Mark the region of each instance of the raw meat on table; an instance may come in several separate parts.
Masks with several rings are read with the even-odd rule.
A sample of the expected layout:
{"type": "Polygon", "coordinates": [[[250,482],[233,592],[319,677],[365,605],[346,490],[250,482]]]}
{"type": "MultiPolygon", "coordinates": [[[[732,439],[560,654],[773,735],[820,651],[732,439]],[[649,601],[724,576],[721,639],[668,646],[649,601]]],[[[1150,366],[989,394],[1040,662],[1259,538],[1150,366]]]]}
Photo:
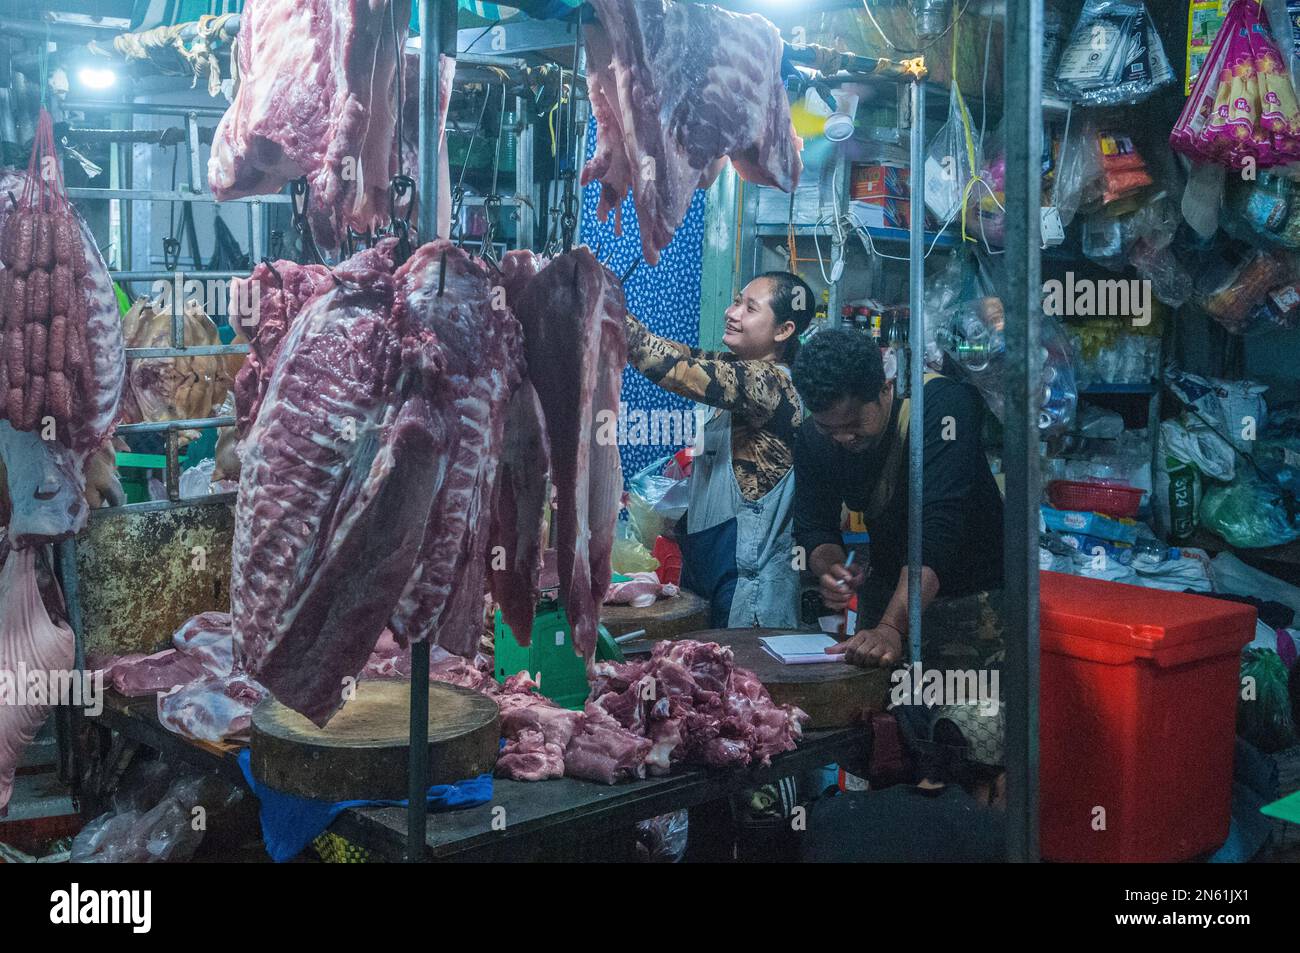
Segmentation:
{"type": "Polygon", "coordinates": [[[358,254],[334,270],[335,288],[314,298],[295,319],[281,345],[258,415],[244,440],[232,562],[232,608],[237,662],[285,704],[323,726],[343,703],[345,681],[360,673],[417,565],[433,503],[440,495],[450,453],[461,432],[456,403],[446,386],[444,349],[431,332],[394,305],[393,238],[358,254]]]}
{"type": "Polygon", "coordinates": [[[519,324],[492,292],[495,284],[486,264],[441,239],[423,246],[396,272],[398,320],[433,332],[445,358],[444,380],[455,400],[449,407],[454,418],[446,476],[432,510],[418,560],[389,624],[398,639],[410,642],[433,637],[437,644],[457,655],[472,655],[481,638],[487,570],[487,548],[508,404],[523,375],[523,345],[519,324]]]}
{"type": "Polygon", "coordinates": [[[209,184],[218,200],[278,192],[290,180],[306,176],[310,190],[309,220],[314,239],[322,248],[339,249],[348,227],[362,233],[386,219],[389,180],[396,170],[394,139],[396,125],[395,88],[398,55],[407,37],[411,0],[249,0],[242,11],[238,54],[240,81],[234,100],[216,127],[208,169],[209,184]]]}
{"type": "Polygon", "coordinates": [[[30,697],[29,673],[38,673],[47,689],[55,687],[52,676],[72,671],[75,663],[75,643],[72,631],[65,625],[52,621],[42,598],[37,569],[38,552],[34,549],[10,550],[5,543],[0,580],[0,817],[6,816],[15,774],[22,753],[44,723],[54,702],[71,700],[30,697]]]}
{"type": "Polygon", "coordinates": [[[612,784],[624,779],[667,774],[677,762],[724,768],[743,767],[752,763],[768,764],[772,756],[795,748],[808,716],[797,707],[776,705],[753,672],[735,667],[731,650],[714,643],[685,640],[658,643],[649,660],[623,663],[598,662],[593,665],[590,694],[582,712],[568,711],[534,692],[538,685],[523,672],[510,677],[496,697],[501,713],[501,731],[507,742],[496,774],[516,780],[541,780],[558,775],[557,750],[563,750],[563,775],[612,784]]]}
{"type": "Polygon", "coordinates": [[[529,375],[543,411],[551,454],[551,473],[556,492],[556,538],[560,599],[572,628],[575,650],[590,659],[595,648],[600,609],[611,578],[611,552],[623,487],[619,452],[615,435],[623,369],[628,356],[624,324],[626,308],[620,283],[584,245],[553,259],[522,289],[516,311],[524,330],[529,375]]]}
{"type": "Polygon", "coordinates": [[[683,220],[696,189],[710,187],[728,157],[745,180],[791,192],[797,184],[802,165],[781,73],[782,41],[776,26],[757,14],[735,14],[714,6],[670,0],[591,0],[600,22],[587,26],[588,86],[598,133],[597,151],[581,172],[583,185],[599,179],[602,185],[597,217],[604,220],[632,188],[645,260],[653,266],[683,220]]]}
{"type": "Polygon", "coordinates": [[[157,698],[158,717],[161,724],[170,730],[187,737],[212,743],[245,739],[250,728],[252,711],[266,697],[266,689],[245,673],[237,672],[227,676],[208,675],[185,685],[170,693],[160,693],[157,698]]]}

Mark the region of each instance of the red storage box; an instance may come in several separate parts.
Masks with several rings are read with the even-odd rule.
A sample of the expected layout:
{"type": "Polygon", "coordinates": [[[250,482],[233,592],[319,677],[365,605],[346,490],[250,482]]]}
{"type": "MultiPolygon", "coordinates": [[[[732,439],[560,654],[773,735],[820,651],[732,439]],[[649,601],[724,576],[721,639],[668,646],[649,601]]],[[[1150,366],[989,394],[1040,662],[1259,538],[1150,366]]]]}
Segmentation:
{"type": "Polygon", "coordinates": [[[1241,649],[1254,638],[1256,614],[1254,607],[1203,597],[1047,572],[1040,573],[1040,842],[1045,860],[1134,862],[1186,860],[1219,847],[1228,835],[1241,649]]]}

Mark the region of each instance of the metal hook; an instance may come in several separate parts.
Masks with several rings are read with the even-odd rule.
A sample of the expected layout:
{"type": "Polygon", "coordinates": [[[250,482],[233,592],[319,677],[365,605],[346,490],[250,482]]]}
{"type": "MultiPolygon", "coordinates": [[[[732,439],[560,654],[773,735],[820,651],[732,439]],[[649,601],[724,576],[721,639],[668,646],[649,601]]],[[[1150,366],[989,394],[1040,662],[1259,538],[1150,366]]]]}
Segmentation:
{"type": "Polygon", "coordinates": [[[447,251],[444,247],[441,257],[440,264],[439,285],[437,294],[440,298],[443,295],[445,288],[447,268],[447,251]]]}
{"type": "Polygon", "coordinates": [[[261,263],[265,265],[275,277],[280,289],[283,290],[283,278],[272,262],[269,256],[265,256],[261,259],[261,263]]]}

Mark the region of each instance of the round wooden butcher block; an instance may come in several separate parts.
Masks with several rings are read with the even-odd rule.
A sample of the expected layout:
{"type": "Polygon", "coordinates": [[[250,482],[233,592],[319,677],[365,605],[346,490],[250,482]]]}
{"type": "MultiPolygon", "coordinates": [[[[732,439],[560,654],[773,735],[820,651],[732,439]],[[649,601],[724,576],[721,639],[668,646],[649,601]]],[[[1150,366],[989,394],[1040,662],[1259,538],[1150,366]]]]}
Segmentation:
{"type": "MultiPolygon", "coordinates": [[[[250,739],[251,767],[258,781],[286,793],[319,800],[406,799],[408,790],[410,680],[359,681],[356,693],[323,729],[268,696],[253,712],[250,739]]],[[[451,783],[494,771],[500,734],[498,706],[491,698],[469,689],[433,681],[429,687],[429,785],[451,783]]]]}
{"type": "Polygon", "coordinates": [[[767,689],[776,703],[796,705],[812,718],[806,729],[824,729],[847,726],[861,721],[867,712],[884,710],[890,687],[889,670],[860,668],[837,659],[823,663],[787,665],[778,661],[764,650],[758,640],[765,635],[790,634],[793,630],[771,629],[712,629],[683,634],[680,638],[723,644],[732,648],[736,665],[754,672],[767,689]]]}

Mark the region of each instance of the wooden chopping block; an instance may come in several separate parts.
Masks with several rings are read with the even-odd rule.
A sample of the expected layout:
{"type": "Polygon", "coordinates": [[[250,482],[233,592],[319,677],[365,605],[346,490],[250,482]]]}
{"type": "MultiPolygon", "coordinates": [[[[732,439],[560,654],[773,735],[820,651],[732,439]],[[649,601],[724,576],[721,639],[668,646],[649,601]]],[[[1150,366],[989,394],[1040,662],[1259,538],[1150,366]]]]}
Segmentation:
{"type": "MultiPolygon", "coordinates": [[[[254,710],[250,735],[251,765],[255,777],[261,782],[286,793],[330,802],[359,799],[406,799],[408,792],[410,680],[359,681],[355,694],[323,729],[269,697],[254,710]]],[[[498,706],[491,698],[469,689],[440,682],[429,683],[429,785],[448,784],[494,771],[500,734],[498,706]]]]}
{"type": "Polygon", "coordinates": [[[764,635],[789,634],[790,630],[768,629],[714,629],[690,633],[682,637],[705,642],[715,642],[732,648],[736,665],[754,672],[777,704],[795,705],[807,712],[811,720],[805,727],[810,730],[844,727],[859,722],[868,711],[883,711],[891,685],[889,669],[863,669],[836,659],[825,663],[787,665],[778,661],[763,649],[758,639],[764,635]]]}

